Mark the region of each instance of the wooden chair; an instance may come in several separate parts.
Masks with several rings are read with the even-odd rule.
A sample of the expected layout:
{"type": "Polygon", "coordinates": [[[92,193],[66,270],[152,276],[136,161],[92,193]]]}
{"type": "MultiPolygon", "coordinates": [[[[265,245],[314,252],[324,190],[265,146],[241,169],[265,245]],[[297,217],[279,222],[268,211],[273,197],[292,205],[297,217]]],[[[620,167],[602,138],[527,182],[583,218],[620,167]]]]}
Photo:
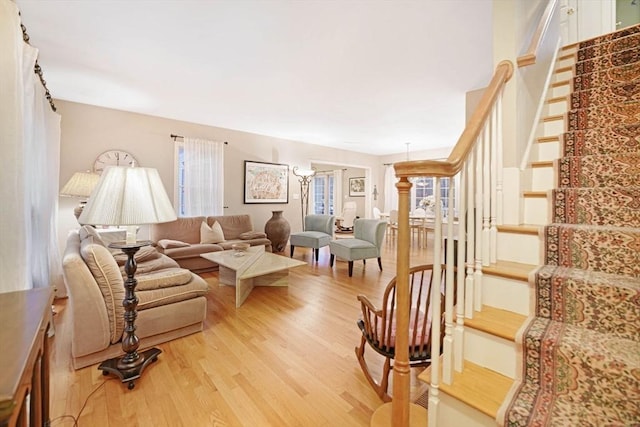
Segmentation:
{"type": "MultiPolygon", "coordinates": [[[[359,362],[365,376],[380,398],[384,401],[390,401],[391,397],[387,392],[390,372],[392,368],[391,361],[395,355],[396,306],[396,278],[393,278],[386,287],[381,308],[376,308],[365,295],[358,295],[362,311],[362,318],[356,322],[362,333],[361,343],[355,350],[359,362]],[[386,358],[383,368],[382,376],[380,381],[376,381],[372,376],[364,356],[367,343],[374,350],[386,358]]],[[[410,268],[409,289],[411,305],[409,323],[409,367],[426,366],[430,365],[432,359],[431,350],[431,287],[433,282],[432,273],[433,265],[423,265],[410,268]]],[[[444,337],[444,265],[441,282],[441,291],[443,295],[441,299],[441,343],[444,337]]]]}

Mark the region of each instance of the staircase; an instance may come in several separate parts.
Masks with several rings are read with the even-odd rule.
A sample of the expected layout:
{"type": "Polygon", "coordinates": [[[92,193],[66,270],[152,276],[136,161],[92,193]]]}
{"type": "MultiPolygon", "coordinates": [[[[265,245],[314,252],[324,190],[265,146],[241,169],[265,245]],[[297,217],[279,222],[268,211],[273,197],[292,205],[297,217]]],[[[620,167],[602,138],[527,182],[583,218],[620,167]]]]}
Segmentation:
{"type": "MultiPolygon", "coordinates": [[[[530,164],[531,188],[523,192],[525,225],[498,226],[498,263],[483,268],[482,309],[464,322],[464,371],[455,374],[452,384],[439,384],[438,425],[451,426],[557,426],[640,426],[640,47],[640,25],[560,50],[530,164]]],[[[431,376],[429,368],[419,378],[429,384],[431,376]]]]}

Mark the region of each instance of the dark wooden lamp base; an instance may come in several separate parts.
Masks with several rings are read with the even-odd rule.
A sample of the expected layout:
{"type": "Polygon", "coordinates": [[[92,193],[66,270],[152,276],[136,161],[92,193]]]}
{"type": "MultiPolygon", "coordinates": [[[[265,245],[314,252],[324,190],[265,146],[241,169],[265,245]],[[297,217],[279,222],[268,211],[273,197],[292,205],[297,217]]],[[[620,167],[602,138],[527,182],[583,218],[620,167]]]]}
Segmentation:
{"type": "Polygon", "coordinates": [[[121,357],[112,358],[101,363],[98,368],[104,375],[113,374],[119,377],[123,383],[127,382],[130,390],[135,387],[134,381],[140,377],[144,369],[152,362],[156,361],[161,349],[153,348],[138,353],[139,340],[135,333],[136,328],[135,323],[137,312],[138,299],[135,293],[137,282],[135,275],[137,267],[134,255],[141,247],[151,245],[151,241],[139,241],[134,243],[119,242],[110,244],[111,248],[121,249],[127,256],[125,267],[127,278],[124,284],[125,288],[125,297],[123,301],[125,326],[122,341],[122,349],[126,354],[121,357]]]}
{"type": "Polygon", "coordinates": [[[132,390],[135,386],[134,381],[140,377],[144,369],[151,363],[156,361],[158,356],[161,352],[161,350],[156,348],[152,348],[138,353],[138,359],[134,362],[128,364],[123,362],[124,357],[116,357],[102,362],[97,369],[102,370],[103,375],[113,374],[119,377],[123,383],[128,382],[128,389],[132,390]]]}

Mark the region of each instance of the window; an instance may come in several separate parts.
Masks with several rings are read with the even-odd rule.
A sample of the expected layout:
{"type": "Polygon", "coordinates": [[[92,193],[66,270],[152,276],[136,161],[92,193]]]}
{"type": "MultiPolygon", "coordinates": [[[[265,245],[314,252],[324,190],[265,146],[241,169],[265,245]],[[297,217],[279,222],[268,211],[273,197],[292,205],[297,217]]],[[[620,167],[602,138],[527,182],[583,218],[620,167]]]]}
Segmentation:
{"type": "Polygon", "coordinates": [[[334,213],[333,197],[334,193],[334,179],[333,174],[325,173],[319,173],[313,177],[313,194],[314,198],[313,202],[313,213],[318,214],[326,214],[333,215],[334,213]]]}
{"type": "MultiPolygon", "coordinates": [[[[411,202],[411,210],[418,208],[421,200],[428,196],[434,195],[435,182],[435,178],[431,177],[420,177],[412,180],[413,184],[411,202]]],[[[448,195],[450,187],[450,178],[440,178],[440,195],[443,206],[445,210],[448,209],[448,195]]]]}
{"type": "Polygon", "coordinates": [[[185,138],[183,142],[176,143],[175,158],[175,169],[174,202],[178,216],[206,216],[223,214],[223,199],[224,183],[223,172],[224,168],[223,157],[223,143],[199,139],[185,138]]]}

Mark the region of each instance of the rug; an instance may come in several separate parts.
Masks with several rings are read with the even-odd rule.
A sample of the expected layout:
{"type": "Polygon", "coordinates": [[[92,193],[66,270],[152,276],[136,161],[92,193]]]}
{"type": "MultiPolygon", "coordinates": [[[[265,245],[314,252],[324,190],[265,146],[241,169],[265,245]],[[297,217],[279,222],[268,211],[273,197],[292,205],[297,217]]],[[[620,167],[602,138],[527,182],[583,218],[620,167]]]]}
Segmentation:
{"type": "Polygon", "coordinates": [[[511,427],[538,426],[640,426],[640,47],[640,24],[630,28],[579,44],[569,111],[566,116],[567,130],[563,137],[563,157],[555,162],[557,188],[549,192],[552,222],[541,230],[544,263],[530,277],[533,299],[532,316],[518,334],[517,342],[521,367],[519,378],[499,411],[498,423],[511,427]]]}

